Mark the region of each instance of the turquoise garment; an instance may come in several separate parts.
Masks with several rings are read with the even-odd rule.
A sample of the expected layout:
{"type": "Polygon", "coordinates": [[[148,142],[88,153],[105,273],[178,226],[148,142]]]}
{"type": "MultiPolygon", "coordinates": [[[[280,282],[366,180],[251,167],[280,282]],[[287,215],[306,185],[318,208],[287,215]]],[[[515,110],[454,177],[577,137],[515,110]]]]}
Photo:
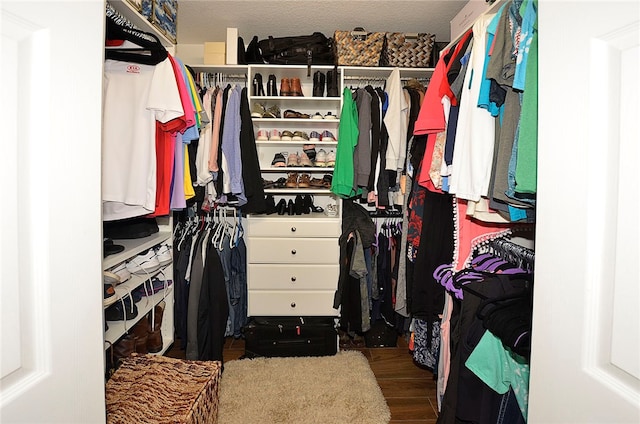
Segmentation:
{"type": "Polygon", "coordinates": [[[486,109],[495,117],[500,115],[502,108],[497,106],[495,103],[490,101],[490,96],[491,80],[487,78],[487,70],[491,56],[491,50],[496,33],[498,23],[505,8],[506,4],[505,3],[498,11],[487,27],[487,42],[482,77],[478,99],[478,107],[486,109]]]}
{"type": "Polygon", "coordinates": [[[467,360],[465,365],[485,383],[499,394],[503,394],[512,388],[524,418],[527,419],[529,379],[530,371],[529,366],[524,358],[504,348],[502,342],[494,334],[487,330],[467,360]]]}
{"type": "Polygon", "coordinates": [[[359,133],[358,126],[358,111],[350,89],[346,86],[343,91],[343,105],[340,117],[338,143],[336,150],[336,159],[331,188],[332,192],[344,198],[355,196],[357,194],[354,190],[354,166],[353,157],[356,144],[357,145],[359,133]]]}

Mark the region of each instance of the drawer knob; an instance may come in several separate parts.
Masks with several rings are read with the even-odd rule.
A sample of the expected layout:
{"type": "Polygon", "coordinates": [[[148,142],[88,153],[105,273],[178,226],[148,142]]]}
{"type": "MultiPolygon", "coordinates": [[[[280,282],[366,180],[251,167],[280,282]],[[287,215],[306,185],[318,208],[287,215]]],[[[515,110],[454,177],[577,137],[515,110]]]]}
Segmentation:
{"type": "Polygon", "coordinates": [[[297,253],[295,249],[292,249],[291,252],[291,254],[295,255],[297,253]]]}
{"type": "Polygon", "coordinates": [[[297,228],[295,227],[291,227],[291,231],[294,232],[296,232],[297,228]]]}
{"type": "Polygon", "coordinates": [[[292,308],[295,308],[296,307],[296,303],[294,302],[292,302],[291,305],[292,308]]]}
{"type": "Polygon", "coordinates": [[[294,276],[292,276],[291,279],[292,282],[295,282],[297,278],[294,276]]]}

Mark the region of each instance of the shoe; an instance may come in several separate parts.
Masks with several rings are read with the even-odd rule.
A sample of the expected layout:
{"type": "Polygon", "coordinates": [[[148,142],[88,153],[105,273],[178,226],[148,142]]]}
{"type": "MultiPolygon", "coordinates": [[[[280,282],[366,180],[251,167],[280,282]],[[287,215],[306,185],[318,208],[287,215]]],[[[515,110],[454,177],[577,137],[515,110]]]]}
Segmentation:
{"type": "Polygon", "coordinates": [[[154,250],[149,248],[147,251],[140,254],[131,260],[126,265],[128,269],[132,274],[141,275],[148,274],[157,271],[161,266],[159,261],[154,250]]]}
{"type": "Polygon", "coordinates": [[[143,354],[148,354],[147,344],[149,332],[149,324],[148,315],[145,315],[134,325],[131,331],[135,337],[135,349],[136,353],[143,354]]]}
{"type": "Polygon", "coordinates": [[[320,134],[316,131],[312,131],[309,135],[309,141],[315,142],[319,142],[320,140],[320,134]]]}
{"type": "Polygon", "coordinates": [[[167,243],[163,243],[155,248],[156,256],[161,266],[168,265],[172,260],[172,248],[167,243]]]}
{"type": "Polygon", "coordinates": [[[303,146],[303,150],[306,155],[311,162],[315,162],[316,153],[315,146],[314,144],[306,144],[304,145],[303,146]]]}
{"type": "Polygon", "coordinates": [[[324,95],[325,83],[325,74],[319,71],[314,72],[313,89],[313,97],[323,97],[324,95]]]}
{"type": "Polygon", "coordinates": [[[292,78],[291,81],[291,96],[295,96],[304,97],[303,92],[301,86],[301,82],[299,78],[292,78]]]}
{"type": "Polygon", "coordinates": [[[118,299],[116,295],[115,289],[113,284],[104,282],[106,283],[103,283],[103,307],[108,307],[114,304],[118,299]]]}
{"type": "Polygon", "coordinates": [[[327,152],[326,166],[329,167],[333,167],[335,166],[336,156],[334,151],[332,149],[328,154],[327,152]]]}
{"type": "Polygon", "coordinates": [[[283,177],[279,178],[274,182],[274,188],[282,188],[286,187],[286,183],[287,179],[283,177]]]}
{"type": "Polygon", "coordinates": [[[281,136],[281,140],[284,141],[291,141],[293,137],[293,133],[291,131],[287,130],[286,130],[282,132],[281,136]]]}
{"type": "Polygon", "coordinates": [[[284,118],[297,119],[309,119],[310,115],[295,111],[291,110],[285,110],[284,114],[284,118]]]}
{"type": "Polygon", "coordinates": [[[325,184],[323,179],[316,178],[312,178],[309,183],[310,187],[320,188],[324,188],[325,184]]]}
{"type": "Polygon", "coordinates": [[[297,152],[296,153],[290,154],[289,155],[287,159],[287,167],[296,167],[300,165],[299,158],[297,152]]]}
{"type": "Polygon", "coordinates": [[[163,342],[162,338],[161,329],[163,314],[166,305],[164,301],[160,301],[154,308],[154,312],[151,318],[151,322],[148,322],[147,331],[148,329],[148,337],[146,345],[148,352],[153,353],[157,353],[161,351],[163,346],[163,342]]]}
{"type": "Polygon", "coordinates": [[[120,283],[122,283],[126,281],[130,278],[131,274],[131,272],[127,269],[125,261],[114,268],[113,268],[109,271],[117,275],[119,278],[120,283]]]}
{"type": "Polygon", "coordinates": [[[300,195],[296,195],[294,203],[294,209],[295,215],[301,215],[306,212],[304,212],[304,204],[303,197],[300,195]]]}
{"type": "Polygon", "coordinates": [[[130,296],[126,296],[126,297],[118,299],[118,301],[113,304],[106,309],[105,310],[105,319],[108,321],[131,320],[137,317],[138,313],[137,307],[130,296]]]}
{"type": "Polygon", "coordinates": [[[281,81],[280,92],[280,96],[291,96],[291,83],[289,78],[283,78],[281,81]]]}
{"type": "Polygon", "coordinates": [[[121,359],[126,358],[132,355],[135,351],[135,335],[132,333],[127,333],[115,343],[112,347],[112,351],[114,362],[116,362],[121,359]]]}
{"type": "Polygon", "coordinates": [[[103,238],[103,257],[105,258],[108,256],[119,253],[125,250],[125,247],[122,245],[114,244],[113,240],[109,238],[103,238]]]}
{"type": "Polygon", "coordinates": [[[339,97],[338,78],[338,74],[337,67],[333,67],[335,69],[327,71],[326,81],[327,87],[327,97],[339,97]]]}
{"type": "Polygon", "coordinates": [[[334,136],[330,131],[326,130],[322,133],[321,137],[321,141],[330,142],[335,142],[336,140],[334,136]]]}
{"type": "Polygon", "coordinates": [[[285,183],[286,188],[297,188],[298,186],[298,174],[294,172],[290,173],[289,173],[287,178],[286,185],[285,183]]]}
{"type": "Polygon", "coordinates": [[[278,96],[276,85],[277,85],[275,75],[271,74],[268,76],[267,87],[267,96],[278,96]]]}
{"type": "Polygon", "coordinates": [[[317,112],[310,118],[316,120],[320,120],[324,119],[323,115],[318,112],[317,112]]]}
{"type": "Polygon", "coordinates": [[[286,213],[287,207],[287,203],[285,199],[281,199],[276,206],[276,211],[278,215],[283,215],[286,213]]]}
{"type": "Polygon", "coordinates": [[[301,188],[308,188],[310,185],[310,178],[309,174],[300,174],[299,178],[298,179],[298,187],[301,188]]]}
{"type": "Polygon", "coordinates": [[[265,92],[264,91],[262,75],[260,73],[256,73],[254,76],[253,81],[253,90],[254,96],[265,96],[265,92]]]}
{"type": "Polygon", "coordinates": [[[313,196],[306,194],[303,199],[305,207],[305,208],[309,210],[309,212],[304,212],[307,213],[313,212],[316,213],[321,213],[325,211],[322,207],[314,205],[313,196]]]}
{"type": "Polygon", "coordinates": [[[269,194],[268,193],[265,200],[267,205],[265,210],[265,214],[270,215],[277,212],[275,201],[273,195],[269,194]]]}
{"type": "Polygon", "coordinates": [[[306,132],[300,131],[295,131],[293,134],[292,140],[295,141],[309,141],[309,137],[306,132]]]}
{"type": "Polygon", "coordinates": [[[281,153],[276,153],[273,160],[272,161],[271,165],[274,167],[285,167],[286,165],[286,160],[283,154],[281,153]]]}
{"type": "Polygon", "coordinates": [[[312,167],[313,165],[312,161],[310,159],[307,154],[303,151],[300,155],[298,161],[298,166],[307,167],[312,167]]]}
{"type": "Polygon", "coordinates": [[[294,200],[289,199],[287,205],[287,214],[290,215],[290,216],[295,214],[295,205],[293,201],[294,200]]]}
{"type": "Polygon", "coordinates": [[[321,149],[317,152],[316,157],[314,163],[316,167],[327,167],[326,163],[327,157],[326,153],[324,149],[321,149]]]}
{"type": "Polygon", "coordinates": [[[267,108],[263,116],[265,118],[279,118],[281,117],[281,113],[280,108],[276,105],[270,106],[272,107],[267,108]]]}
{"type": "Polygon", "coordinates": [[[337,120],[337,118],[336,116],[331,113],[333,112],[328,111],[326,115],[322,118],[329,120],[337,120]]]}
{"type": "Polygon", "coordinates": [[[332,184],[332,174],[326,174],[323,176],[324,186],[329,189],[330,189],[332,184]]]}
{"type": "Polygon", "coordinates": [[[259,130],[256,137],[256,141],[268,141],[268,132],[265,130],[259,130]]]}
{"type": "Polygon", "coordinates": [[[110,271],[103,271],[103,283],[112,285],[114,287],[122,282],[119,276],[119,275],[116,274],[110,271]]]}
{"type": "Polygon", "coordinates": [[[261,118],[265,115],[266,111],[266,110],[263,104],[259,103],[254,103],[253,107],[251,111],[251,117],[254,118],[261,118]]]}
{"type": "Polygon", "coordinates": [[[162,278],[154,277],[150,280],[146,280],[139,288],[132,292],[134,296],[134,302],[138,297],[140,300],[144,297],[148,297],[153,295],[166,288],[172,284],[172,280],[168,279],[162,274],[162,278]]]}
{"type": "Polygon", "coordinates": [[[281,139],[281,135],[279,130],[275,129],[274,129],[269,132],[269,140],[272,141],[280,141],[281,139]]]}

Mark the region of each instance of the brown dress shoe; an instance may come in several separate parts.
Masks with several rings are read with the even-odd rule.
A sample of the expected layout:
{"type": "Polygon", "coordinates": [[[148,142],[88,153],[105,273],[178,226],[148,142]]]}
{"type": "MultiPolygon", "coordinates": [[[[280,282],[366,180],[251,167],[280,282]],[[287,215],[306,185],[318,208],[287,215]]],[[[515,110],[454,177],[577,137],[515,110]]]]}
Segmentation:
{"type": "Polygon", "coordinates": [[[148,317],[146,314],[141,320],[136,323],[132,329],[132,333],[134,334],[135,338],[135,350],[137,353],[144,354],[148,353],[147,345],[148,339],[148,330],[149,324],[148,317]]]}
{"type": "Polygon", "coordinates": [[[155,314],[153,326],[148,325],[148,330],[149,330],[147,342],[147,348],[150,353],[156,353],[161,351],[163,347],[163,343],[161,331],[161,327],[164,309],[165,307],[165,302],[161,301],[158,305],[155,306],[154,313],[155,314]]]}
{"type": "Polygon", "coordinates": [[[126,334],[120,339],[112,346],[112,350],[115,361],[129,356],[135,352],[136,343],[136,339],[133,333],[126,334]]]}
{"type": "Polygon", "coordinates": [[[289,78],[284,78],[281,80],[280,95],[283,96],[291,96],[291,83],[289,78]]]}
{"type": "Polygon", "coordinates": [[[301,82],[299,78],[292,78],[291,81],[291,96],[303,96],[303,94],[301,86],[301,82]]]}

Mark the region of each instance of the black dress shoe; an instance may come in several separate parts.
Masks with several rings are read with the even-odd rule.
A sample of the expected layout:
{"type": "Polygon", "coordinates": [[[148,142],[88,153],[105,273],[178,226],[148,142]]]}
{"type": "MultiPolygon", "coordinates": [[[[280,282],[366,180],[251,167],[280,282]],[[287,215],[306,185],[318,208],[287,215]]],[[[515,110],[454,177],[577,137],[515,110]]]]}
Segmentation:
{"type": "Polygon", "coordinates": [[[275,213],[276,213],[276,208],[275,201],[273,195],[270,194],[266,196],[266,208],[265,213],[268,215],[275,213]]]}
{"type": "Polygon", "coordinates": [[[287,211],[287,203],[285,199],[281,199],[276,206],[276,210],[278,215],[284,215],[287,211]]]}
{"type": "Polygon", "coordinates": [[[295,213],[295,205],[293,201],[290,198],[287,204],[287,209],[288,215],[294,215],[295,213]]]}
{"type": "MultiPolygon", "coordinates": [[[[316,213],[321,213],[325,211],[322,207],[314,205],[313,201],[313,197],[310,195],[305,195],[304,199],[302,200],[304,201],[306,210],[316,213]]],[[[304,213],[308,213],[310,212],[306,212],[304,213]]]]}
{"type": "Polygon", "coordinates": [[[302,195],[296,195],[295,201],[294,204],[295,214],[297,215],[301,215],[304,213],[308,213],[310,212],[305,212],[305,206],[302,195]]]}

